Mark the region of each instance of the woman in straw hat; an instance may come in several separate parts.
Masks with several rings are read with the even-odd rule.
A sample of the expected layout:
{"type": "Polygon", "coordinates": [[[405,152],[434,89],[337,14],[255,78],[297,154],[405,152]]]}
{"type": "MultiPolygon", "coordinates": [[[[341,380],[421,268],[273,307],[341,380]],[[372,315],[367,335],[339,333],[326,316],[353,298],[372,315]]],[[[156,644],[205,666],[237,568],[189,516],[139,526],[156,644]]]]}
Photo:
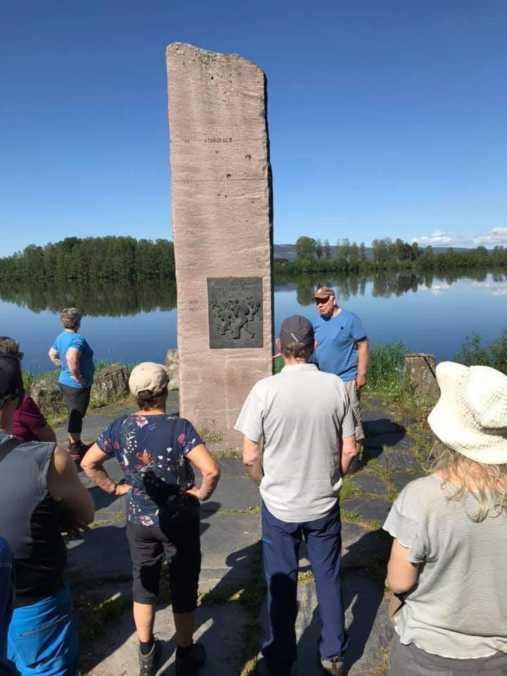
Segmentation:
{"type": "Polygon", "coordinates": [[[436,438],[434,449],[434,471],[428,476],[409,483],[395,501],[383,527],[394,537],[388,568],[388,584],[393,592],[402,596],[403,604],[394,617],[396,633],[391,652],[391,676],[453,675],[460,674],[498,676],[507,674],[507,376],[494,369],[484,366],[467,367],[457,363],[443,362],[438,365],[436,373],[442,395],[427,420],[436,438]]]}

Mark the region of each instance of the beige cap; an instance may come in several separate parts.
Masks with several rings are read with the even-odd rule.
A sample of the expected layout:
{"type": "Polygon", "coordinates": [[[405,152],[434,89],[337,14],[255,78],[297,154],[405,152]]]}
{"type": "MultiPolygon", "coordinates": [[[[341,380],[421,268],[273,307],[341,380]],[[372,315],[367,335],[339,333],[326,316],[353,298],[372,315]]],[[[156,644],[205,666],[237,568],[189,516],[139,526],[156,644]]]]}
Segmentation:
{"type": "Polygon", "coordinates": [[[129,378],[129,388],[132,394],[136,396],[143,391],[148,391],[155,395],[159,394],[167,387],[169,380],[167,372],[162,364],[151,362],[143,362],[134,367],[129,378]]]}
{"type": "Polygon", "coordinates": [[[319,287],[314,293],[314,299],[326,299],[330,297],[331,296],[335,297],[335,292],[333,288],[324,286],[325,287],[319,287]]]}

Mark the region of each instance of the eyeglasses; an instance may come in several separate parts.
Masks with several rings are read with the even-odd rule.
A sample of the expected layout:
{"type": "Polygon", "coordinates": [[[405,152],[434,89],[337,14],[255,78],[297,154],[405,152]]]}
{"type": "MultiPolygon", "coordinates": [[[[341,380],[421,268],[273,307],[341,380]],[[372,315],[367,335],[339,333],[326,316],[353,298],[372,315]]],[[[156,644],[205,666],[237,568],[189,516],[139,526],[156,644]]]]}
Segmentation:
{"type": "Polygon", "coordinates": [[[318,305],[324,304],[328,302],[330,297],[329,296],[325,298],[316,298],[315,300],[315,304],[318,305]]]}

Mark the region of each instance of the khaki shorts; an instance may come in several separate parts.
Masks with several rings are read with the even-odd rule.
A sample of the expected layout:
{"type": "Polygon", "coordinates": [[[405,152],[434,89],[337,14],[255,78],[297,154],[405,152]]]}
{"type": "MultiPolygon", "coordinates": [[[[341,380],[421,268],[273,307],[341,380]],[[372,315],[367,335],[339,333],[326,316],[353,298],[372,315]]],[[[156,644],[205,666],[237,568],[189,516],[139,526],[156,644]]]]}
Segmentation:
{"type": "Polygon", "coordinates": [[[361,420],[360,392],[357,389],[355,379],[343,383],[348,394],[355,425],[355,433],[356,441],[360,442],[364,440],[365,436],[361,420]]]}

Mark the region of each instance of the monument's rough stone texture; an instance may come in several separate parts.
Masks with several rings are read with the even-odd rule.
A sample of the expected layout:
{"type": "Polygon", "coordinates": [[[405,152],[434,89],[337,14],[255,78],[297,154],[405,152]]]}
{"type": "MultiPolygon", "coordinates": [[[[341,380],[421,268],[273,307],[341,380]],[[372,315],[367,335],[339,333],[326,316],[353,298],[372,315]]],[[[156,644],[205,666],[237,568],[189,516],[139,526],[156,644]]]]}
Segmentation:
{"type": "Polygon", "coordinates": [[[172,209],[178,295],[178,337],[180,389],[180,413],[194,422],[200,431],[207,432],[208,442],[223,449],[238,449],[241,437],[232,429],[241,406],[251,386],[260,378],[272,373],[271,191],[264,74],[256,65],[239,56],[213,53],[185,44],[173,43],[167,49],[172,186],[172,209]],[[208,304],[208,280],[240,278],[246,281],[242,297],[236,301],[229,295],[220,307],[208,304]],[[216,339],[214,345],[233,344],[237,347],[210,347],[210,317],[216,316],[216,323],[211,333],[225,335],[224,341],[216,339]],[[252,277],[260,280],[260,307],[249,293],[252,277]],[[262,341],[250,337],[260,330],[262,341]],[[262,342],[262,347],[242,347],[262,342]]]}

